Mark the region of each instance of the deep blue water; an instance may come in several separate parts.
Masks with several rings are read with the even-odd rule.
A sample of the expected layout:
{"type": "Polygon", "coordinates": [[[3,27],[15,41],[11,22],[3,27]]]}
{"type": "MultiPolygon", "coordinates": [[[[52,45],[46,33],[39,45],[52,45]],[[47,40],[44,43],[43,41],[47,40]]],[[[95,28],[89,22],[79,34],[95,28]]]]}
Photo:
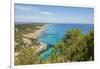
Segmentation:
{"type": "MultiPolygon", "coordinates": [[[[72,29],[81,29],[83,34],[85,34],[89,32],[91,28],[94,28],[94,25],[92,24],[47,24],[45,29],[39,39],[39,41],[43,42],[49,45],[47,46],[51,48],[50,46],[54,45],[56,43],[63,38],[64,34],[64,32],[69,30],[72,29]]],[[[51,49],[48,49],[48,50],[42,53],[41,55],[43,58],[47,58],[51,51],[51,49]]]]}

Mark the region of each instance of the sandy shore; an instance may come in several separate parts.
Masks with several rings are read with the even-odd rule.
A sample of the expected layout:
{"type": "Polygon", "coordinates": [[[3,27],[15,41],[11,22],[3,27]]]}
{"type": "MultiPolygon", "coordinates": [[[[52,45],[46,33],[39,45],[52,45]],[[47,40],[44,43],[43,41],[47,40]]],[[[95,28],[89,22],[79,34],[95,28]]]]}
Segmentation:
{"type": "Polygon", "coordinates": [[[38,28],[41,28],[31,33],[25,34],[23,34],[24,37],[31,38],[38,38],[45,29],[46,25],[38,28]]]}
{"type": "MultiPolygon", "coordinates": [[[[27,37],[23,39],[25,40],[24,41],[27,45],[27,46],[31,44],[31,42],[28,38],[38,38],[42,33],[45,29],[47,25],[43,26],[38,28],[41,28],[37,30],[32,33],[24,34],[22,35],[25,37],[27,37]]],[[[47,44],[46,44],[42,42],[38,42],[41,44],[38,46],[34,46],[31,48],[35,48],[37,52],[40,52],[47,49],[47,44]]]]}

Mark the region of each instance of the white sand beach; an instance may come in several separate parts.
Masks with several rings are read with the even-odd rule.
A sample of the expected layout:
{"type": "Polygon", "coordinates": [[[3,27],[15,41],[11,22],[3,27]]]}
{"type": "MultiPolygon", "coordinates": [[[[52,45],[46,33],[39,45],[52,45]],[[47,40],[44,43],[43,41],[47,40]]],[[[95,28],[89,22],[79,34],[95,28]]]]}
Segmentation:
{"type": "MultiPolygon", "coordinates": [[[[22,35],[26,38],[23,38],[24,42],[28,45],[27,46],[31,44],[31,40],[27,39],[30,38],[35,38],[35,39],[39,37],[45,29],[46,27],[46,25],[38,28],[41,28],[37,30],[32,33],[24,34],[22,35]]],[[[32,46],[32,48],[35,48],[37,52],[40,52],[47,49],[47,44],[44,43],[39,41],[39,44],[41,45],[37,46],[32,46]]]]}
{"type": "Polygon", "coordinates": [[[33,32],[27,34],[23,34],[24,37],[31,38],[38,38],[45,29],[46,26],[41,26],[43,27],[38,27],[41,29],[36,30],[33,32]]]}

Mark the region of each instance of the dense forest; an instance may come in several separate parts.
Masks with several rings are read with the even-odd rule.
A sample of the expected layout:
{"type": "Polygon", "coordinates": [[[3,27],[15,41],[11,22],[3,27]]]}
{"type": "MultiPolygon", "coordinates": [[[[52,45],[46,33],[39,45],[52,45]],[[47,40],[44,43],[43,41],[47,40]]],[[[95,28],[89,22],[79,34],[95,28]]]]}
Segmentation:
{"type": "MultiPolygon", "coordinates": [[[[16,35],[15,38],[18,43],[19,44],[15,45],[15,53],[19,55],[15,56],[15,65],[20,65],[35,64],[39,64],[52,63],[56,63],[71,62],[87,61],[93,61],[94,59],[94,31],[92,28],[87,34],[83,34],[81,30],[79,29],[72,29],[70,30],[65,32],[65,34],[63,38],[63,39],[58,42],[53,46],[52,47],[52,51],[48,57],[48,59],[43,59],[39,57],[41,53],[37,53],[35,48],[29,47],[27,47],[25,43],[23,41],[22,37],[20,33],[16,33],[17,37],[16,35]]],[[[34,46],[39,44],[37,39],[31,39],[32,42],[30,46],[34,46]]]]}

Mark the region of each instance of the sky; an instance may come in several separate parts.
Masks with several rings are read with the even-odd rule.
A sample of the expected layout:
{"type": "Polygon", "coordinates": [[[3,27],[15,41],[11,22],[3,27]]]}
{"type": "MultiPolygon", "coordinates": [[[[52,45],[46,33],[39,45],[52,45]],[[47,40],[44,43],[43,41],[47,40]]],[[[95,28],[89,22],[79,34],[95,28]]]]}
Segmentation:
{"type": "Polygon", "coordinates": [[[31,22],[36,23],[84,23],[88,24],[88,23],[90,24],[94,22],[94,10],[93,8],[89,8],[75,7],[61,6],[57,6],[41,5],[25,4],[15,4],[15,9],[14,7],[15,12],[14,17],[15,15],[15,23],[21,22],[26,23],[33,23],[31,22]]]}

